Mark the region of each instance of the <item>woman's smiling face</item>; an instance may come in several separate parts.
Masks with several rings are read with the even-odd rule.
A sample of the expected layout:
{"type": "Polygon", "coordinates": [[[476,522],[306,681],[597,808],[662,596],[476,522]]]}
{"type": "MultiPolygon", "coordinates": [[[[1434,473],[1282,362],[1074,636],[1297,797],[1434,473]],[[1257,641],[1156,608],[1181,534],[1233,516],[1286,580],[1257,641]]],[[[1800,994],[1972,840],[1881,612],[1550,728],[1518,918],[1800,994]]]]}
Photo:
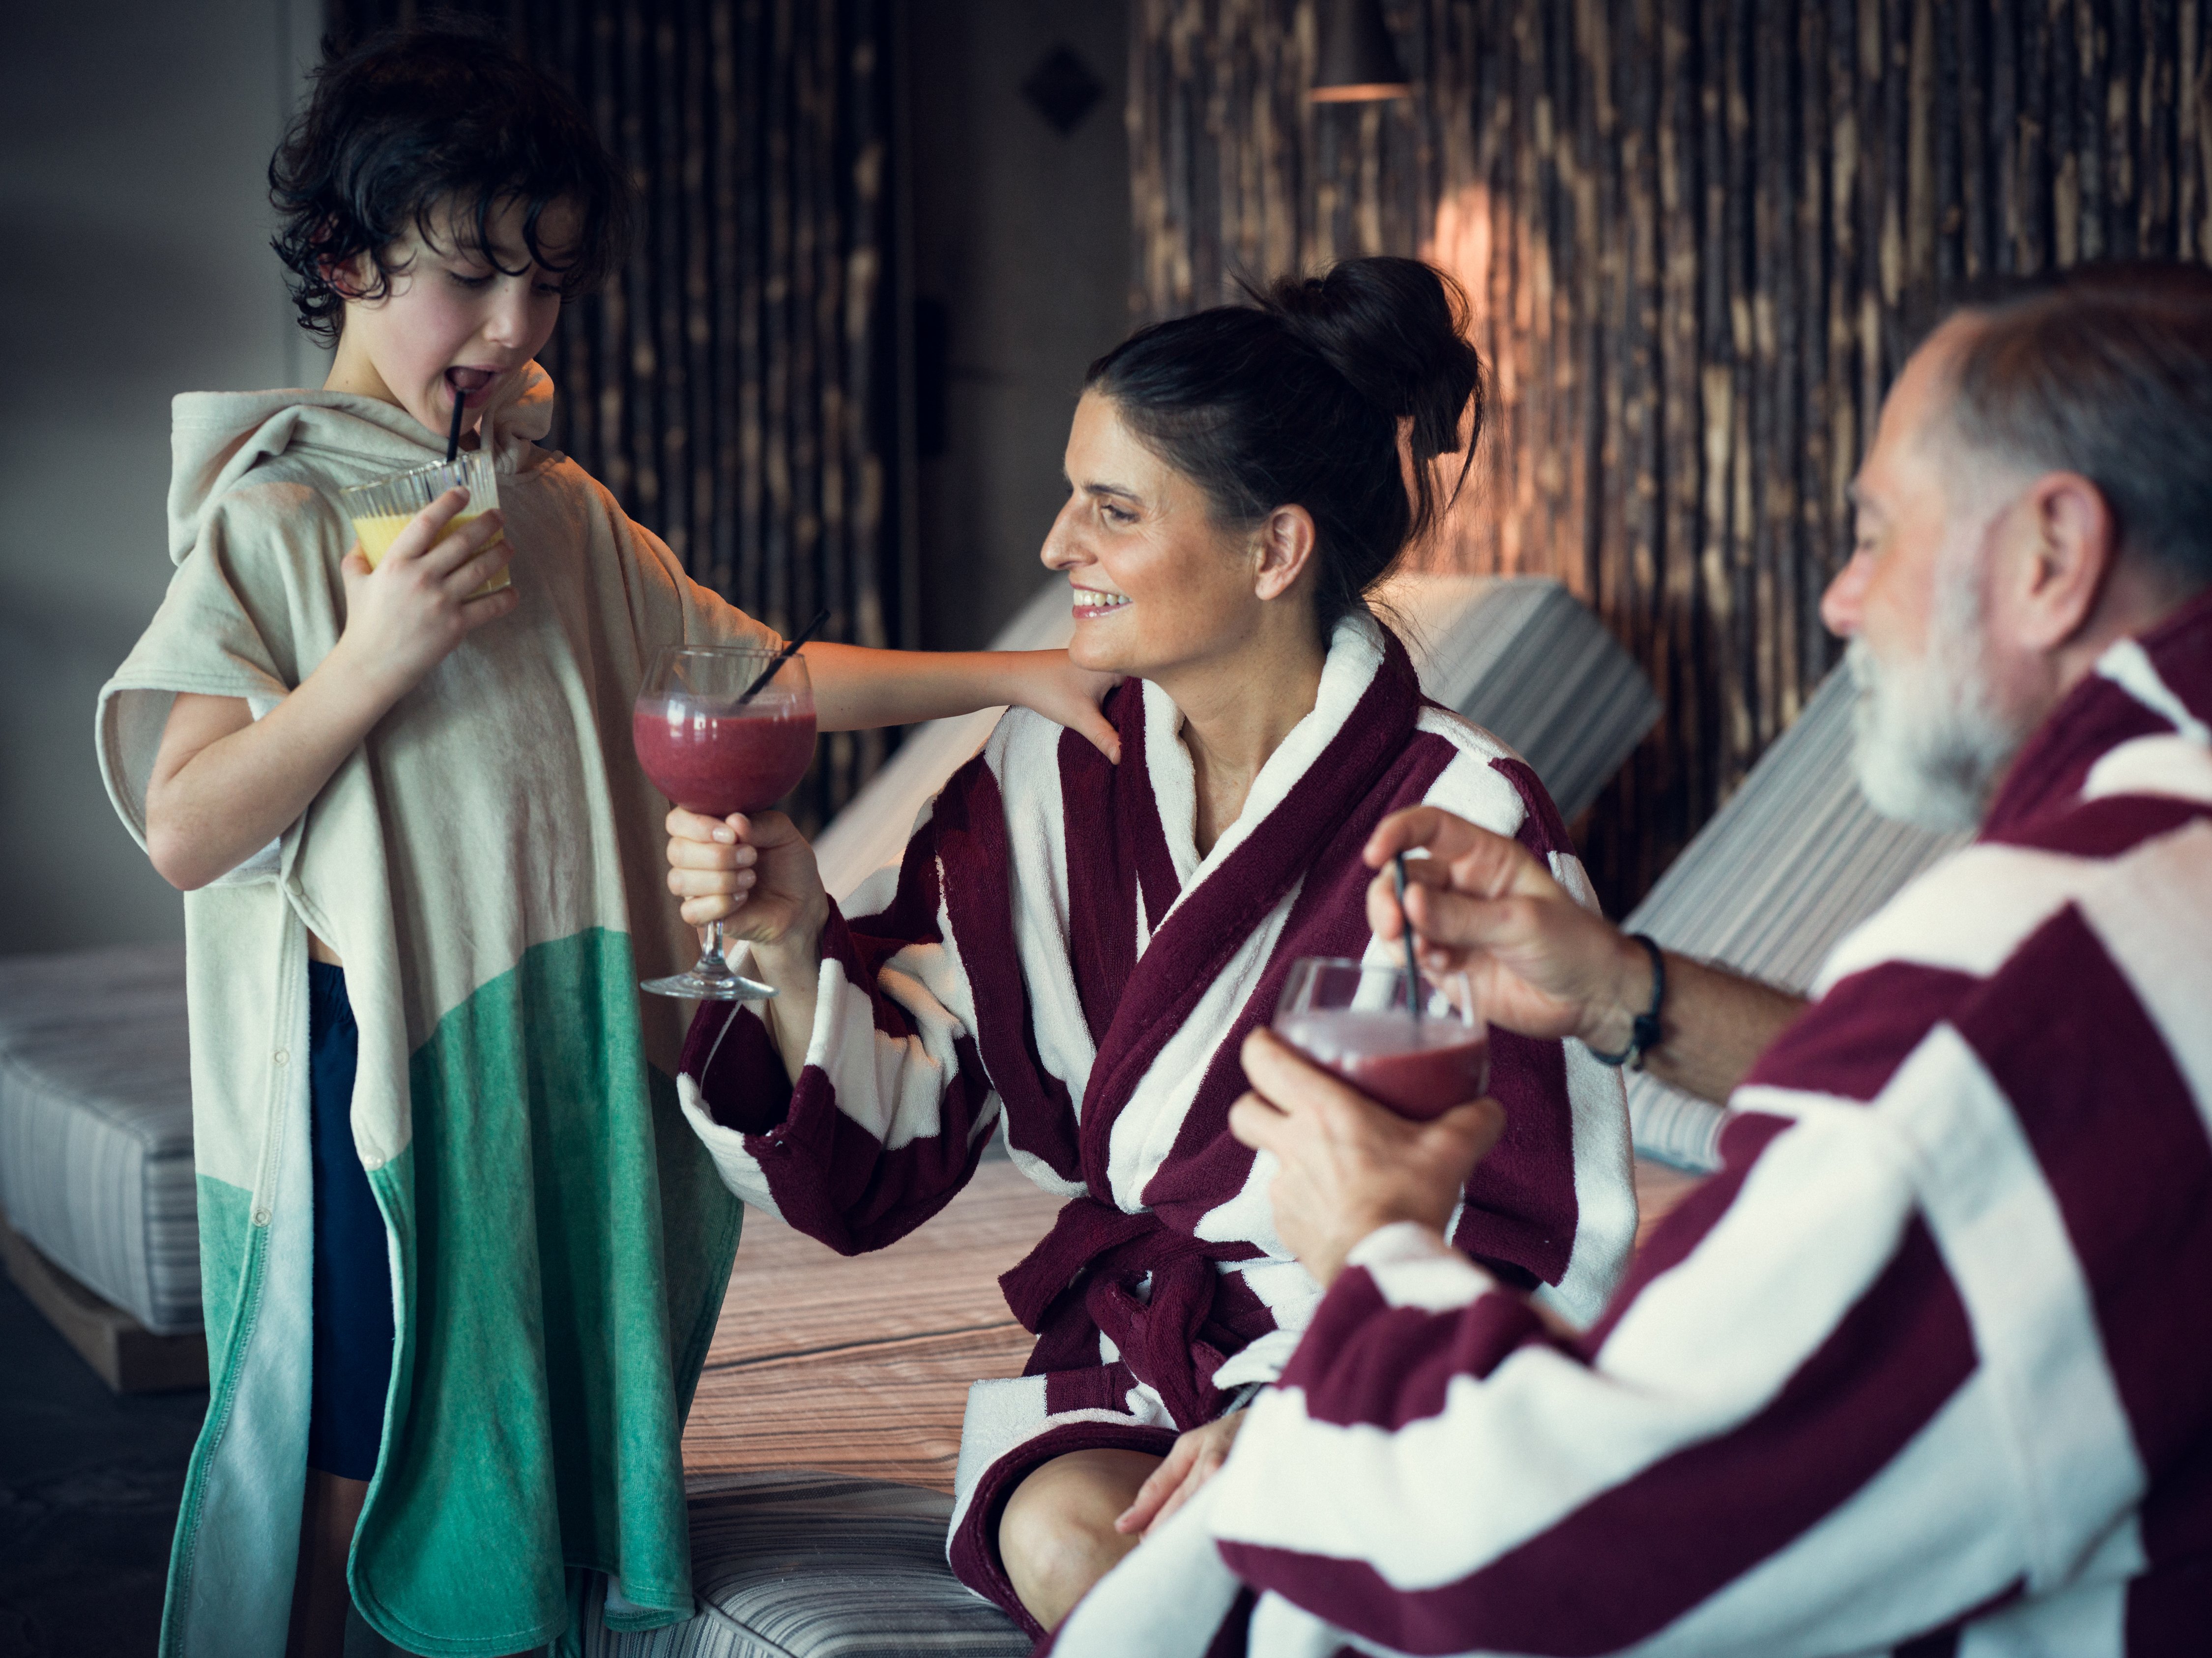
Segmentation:
{"type": "Polygon", "coordinates": [[[1216,524],[1201,486],[1148,449],[1123,422],[1113,401],[1094,392],[1081,397],[1064,457],[1071,491],[1042,546],[1042,562],[1069,578],[1075,623],[1070,656],[1081,667],[1151,678],[1235,651],[1253,639],[1266,601],[1255,588],[1257,556],[1241,536],[1216,524]]]}

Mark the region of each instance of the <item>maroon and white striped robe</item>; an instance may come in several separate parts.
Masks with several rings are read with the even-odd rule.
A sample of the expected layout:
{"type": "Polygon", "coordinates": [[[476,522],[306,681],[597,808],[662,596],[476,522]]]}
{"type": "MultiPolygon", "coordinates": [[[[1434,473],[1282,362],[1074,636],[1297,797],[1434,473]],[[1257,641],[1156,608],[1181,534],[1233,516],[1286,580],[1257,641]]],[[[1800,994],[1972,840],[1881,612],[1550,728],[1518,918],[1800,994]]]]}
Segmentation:
{"type": "MultiPolygon", "coordinates": [[[[932,804],[896,870],[870,882],[827,925],[817,1023],[795,1090],[755,1014],[708,1009],[696,1022],[679,1084],[687,1112],[734,1191],[846,1254],[889,1245],[938,1212],[967,1180],[1000,1121],[1016,1165],[1067,1203],[1045,1241],[1004,1280],[1011,1307],[1039,1339],[1024,1377],[977,1384],[963,1430],[951,1558],[963,1580],[1020,1615],[996,1554],[995,1517],[1014,1484],[1046,1458],[1079,1448],[1129,1447],[1157,1453],[1279,1371],[1321,1297],[1273,1232],[1265,1166],[1227,1133],[1227,1109],[1245,1087],[1237,1052],[1245,1033],[1269,1016],[1295,957],[1388,954],[1366,927],[1362,844],[1386,813],[1426,800],[1521,839],[1587,902],[1590,891],[1555,810],[1531,771],[1487,733],[1425,700],[1400,642],[1363,617],[1336,630],[1315,707],[1255,778],[1244,811],[1204,859],[1195,851],[1194,774],[1173,704],[1153,685],[1126,683],[1109,702],[1125,758],[1112,767],[1082,738],[1018,709],[932,804]]],[[[1492,1090],[1510,1114],[1506,1138],[1471,1184],[1452,1235],[1458,1244],[1581,1323],[1596,1316],[1625,1266],[1635,1222],[1625,1107],[1619,1079],[1578,1046],[1497,1036],[1492,1090]]]]}
{"type": "Polygon", "coordinates": [[[1079,1606],[1053,1646],[1057,1658],[1339,1653],[2058,1655],[2135,1658],[2212,1651],[2212,598],[2116,647],[2029,742],[1975,844],[1925,875],[1836,949],[1816,987],[1819,1001],[1766,1053],[1735,1096],[1723,1170],[1655,1233],[1606,1317],[1580,1341],[1547,1338],[1520,1297],[1407,1225],[1374,1234],[1328,1293],[1279,1386],[1259,1398],[1223,1474],[1079,1606]]]}

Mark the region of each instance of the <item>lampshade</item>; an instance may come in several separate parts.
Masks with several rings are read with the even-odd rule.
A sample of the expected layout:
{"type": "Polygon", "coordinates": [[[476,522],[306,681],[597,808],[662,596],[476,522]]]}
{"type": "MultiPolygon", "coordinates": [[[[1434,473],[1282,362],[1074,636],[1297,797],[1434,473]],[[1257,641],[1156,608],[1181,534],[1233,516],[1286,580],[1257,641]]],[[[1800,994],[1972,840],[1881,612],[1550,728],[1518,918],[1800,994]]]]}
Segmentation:
{"type": "Polygon", "coordinates": [[[1317,58],[1315,79],[1310,96],[1313,102],[1364,102],[1408,96],[1411,90],[1385,21],[1380,0],[1319,0],[1317,58]]]}

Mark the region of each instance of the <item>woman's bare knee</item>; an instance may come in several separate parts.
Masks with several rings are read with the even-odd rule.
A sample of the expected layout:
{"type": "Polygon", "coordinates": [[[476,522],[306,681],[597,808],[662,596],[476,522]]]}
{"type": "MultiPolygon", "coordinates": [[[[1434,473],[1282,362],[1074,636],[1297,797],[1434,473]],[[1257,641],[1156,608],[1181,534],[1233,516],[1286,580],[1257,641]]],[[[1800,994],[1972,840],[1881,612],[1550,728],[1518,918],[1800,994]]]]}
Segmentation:
{"type": "Polygon", "coordinates": [[[1040,1466],[1019,1484],[1002,1511],[998,1527],[998,1543],[1008,1577],[1030,1614],[1048,1631],[1055,1627],[1092,1585],[1136,1546],[1139,1538],[1116,1532],[1113,1521],[1126,1509],[1160,1457],[1136,1451],[1101,1449],[1069,1453],[1040,1466]]]}

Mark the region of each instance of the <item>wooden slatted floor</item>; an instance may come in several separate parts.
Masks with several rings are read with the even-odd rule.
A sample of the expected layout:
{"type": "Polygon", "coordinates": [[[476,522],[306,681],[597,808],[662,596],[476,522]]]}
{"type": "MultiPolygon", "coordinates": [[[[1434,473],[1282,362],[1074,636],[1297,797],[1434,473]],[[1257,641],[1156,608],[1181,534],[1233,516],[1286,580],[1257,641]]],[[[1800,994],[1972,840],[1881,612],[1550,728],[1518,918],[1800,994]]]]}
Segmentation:
{"type": "MultiPolygon", "coordinates": [[[[985,1163],[970,1185],[941,1215],[895,1247],[872,1255],[845,1259],[759,1212],[749,1212],[732,1278],[685,1434],[685,1464],[693,1472],[807,1467],[951,1491],[966,1388],[975,1379],[1018,1375],[1031,1340],[1008,1313],[995,1281],[1048,1229],[1058,1205],[1004,1162],[985,1163]]],[[[1638,1162],[1638,1182],[1645,1232],[1696,1182],[1694,1177],[1638,1162]]]]}

